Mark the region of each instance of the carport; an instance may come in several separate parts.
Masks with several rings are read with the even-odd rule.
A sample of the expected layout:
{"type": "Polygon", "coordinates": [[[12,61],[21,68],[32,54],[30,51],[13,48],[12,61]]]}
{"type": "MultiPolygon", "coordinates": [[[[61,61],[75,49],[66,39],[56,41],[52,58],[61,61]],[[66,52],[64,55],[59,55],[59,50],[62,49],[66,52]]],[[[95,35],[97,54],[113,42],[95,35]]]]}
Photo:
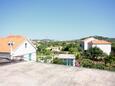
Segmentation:
{"type": "Polygon", "coordinates": [[[10,62],[11,61],[10,54],[11,53],[4,52],[0,52],[0,61],[1,63],[4,59],[5,60],[10,62]]]}

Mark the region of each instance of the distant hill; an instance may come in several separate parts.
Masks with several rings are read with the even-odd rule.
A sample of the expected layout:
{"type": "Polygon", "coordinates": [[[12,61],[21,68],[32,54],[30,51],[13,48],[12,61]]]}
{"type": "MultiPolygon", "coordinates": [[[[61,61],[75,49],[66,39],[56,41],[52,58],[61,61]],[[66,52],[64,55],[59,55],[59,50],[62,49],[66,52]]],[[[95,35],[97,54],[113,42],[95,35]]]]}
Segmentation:
{"type": "Polygon", "coordinates": [[[39,41],[47,42],[51,42],[55,40],[49,39],[43,39],[39,41]]]}
{"type": "Polygon", "coordinates": [[[100,40],[106,40],[111,42],[115,42],[115,38],[111,38],[102,36],[91,36],[83,38],[81,40],[91,37],[93,37],[100,40]]]}
{"type": "Polygon", "coordinates": [[[39,42],[37,41],[46,42],[52,42],[56,40],[50,39],[33,39],[33,41],[39,42]]]}
{"type": "Polygon", "coordinates": [[[81,40],[91,37],[93,37],[100,40],[106,40],[111,42],[115,42],[115,38],[111,38],[102,36],[87,36],[89,37],[85,37],[80,39],[71,40],[67,40],[61,41],[62,40],[58,41],[60,40],[47,39],[33,39],[33,41],[37,41],[36,42],[38,41],[45,42],[57,42],[55,41],[60,42],[79,42],[81,40]]]}

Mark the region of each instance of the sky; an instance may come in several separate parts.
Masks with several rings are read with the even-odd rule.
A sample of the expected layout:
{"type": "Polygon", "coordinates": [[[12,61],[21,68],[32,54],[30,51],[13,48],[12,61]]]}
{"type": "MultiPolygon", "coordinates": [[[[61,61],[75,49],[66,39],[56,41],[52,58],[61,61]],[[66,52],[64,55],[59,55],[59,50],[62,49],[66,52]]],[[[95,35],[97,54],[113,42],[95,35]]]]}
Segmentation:
{"type": "Polygon", "coordinates": [[[0,0],[0,37],[3,37],[9,35],[23,35],[33,39],[48,39],[63,40],[67,40],[78,39],[84,37],[95,35],[110,37],[115,37],[115,0],[0,0]]]}

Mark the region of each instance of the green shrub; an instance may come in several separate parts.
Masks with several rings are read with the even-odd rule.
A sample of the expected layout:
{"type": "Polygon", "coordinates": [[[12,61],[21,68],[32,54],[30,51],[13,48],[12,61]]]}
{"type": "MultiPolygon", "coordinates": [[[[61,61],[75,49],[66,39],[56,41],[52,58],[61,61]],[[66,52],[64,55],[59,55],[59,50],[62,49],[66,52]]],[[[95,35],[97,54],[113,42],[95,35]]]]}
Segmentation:
{"type": "Polygon", "coordinates": [[[85,67],[92,68],[94,64],[93,64],[92,60],[88,59],[83,59],[81,62],[81,66],[85,67]]]}
{"type": "Polygon", "coordinates": [[[54,64],[64,64],[62,60],[57,58],[54,58],[53,61],[54,64]]]}
{"type": "Polygon", "coordinates": [[[105,67],[105,65],[103,64],[96,64],[95,63],[94,68],[100,69],[104,69],[105,67]]]}

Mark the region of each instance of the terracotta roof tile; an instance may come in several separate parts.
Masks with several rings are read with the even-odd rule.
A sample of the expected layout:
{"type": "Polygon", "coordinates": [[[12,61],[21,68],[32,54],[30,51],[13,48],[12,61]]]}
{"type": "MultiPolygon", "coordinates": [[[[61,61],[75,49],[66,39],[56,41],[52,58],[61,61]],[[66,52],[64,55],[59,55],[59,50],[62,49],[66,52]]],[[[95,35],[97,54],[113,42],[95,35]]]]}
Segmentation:
{"type": "Polygon", "coordinates": [[[99,40],[95,39],[97,40],[93,40],[89,43],[96,44],[110,44],[112,43],[104,40],[99,40]]]}
{"type": "Polygon", "coordinates": [[[13,48],[13,50],[17,48],[21,43],[24,43],[22,42],[26,39],[22,36],[19,36],[15,35],[17,36],[13,35],[11,36],[9,36],[4,38],[0,38],[0,52],[10,52],[10,46],[8,44],[9,42],[13,42],[14,44],[12,48],[13,48]]]}

